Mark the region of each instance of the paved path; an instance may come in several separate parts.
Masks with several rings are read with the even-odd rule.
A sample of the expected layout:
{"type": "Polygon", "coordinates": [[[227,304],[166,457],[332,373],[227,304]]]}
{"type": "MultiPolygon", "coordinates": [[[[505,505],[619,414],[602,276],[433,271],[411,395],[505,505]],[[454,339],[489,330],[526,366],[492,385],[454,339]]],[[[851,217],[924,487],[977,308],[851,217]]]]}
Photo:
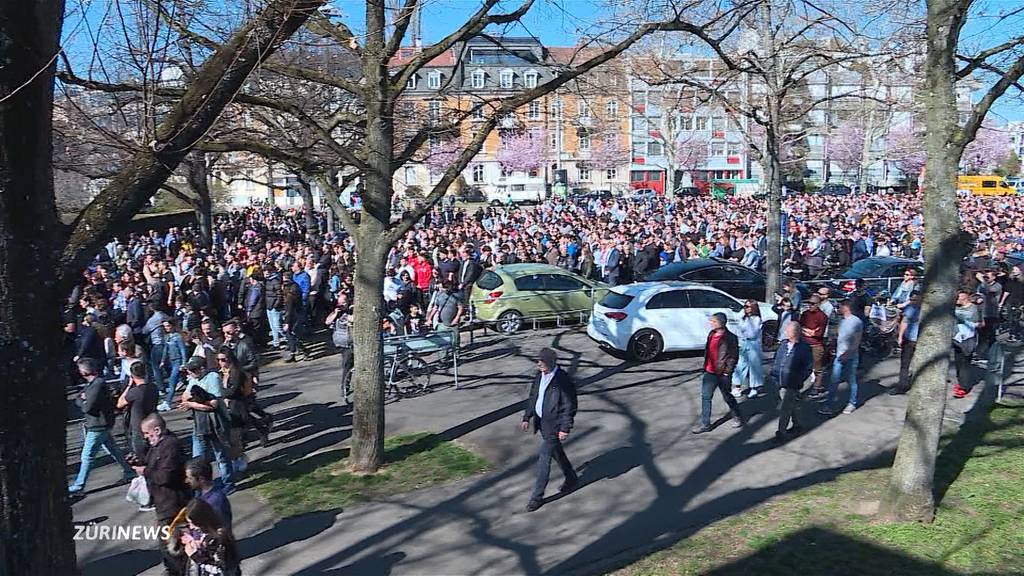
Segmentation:
{"type": "MultiPolygon", "coordinates": [[[[770,443],[776,421],[767,398],[744,402],[751,423],[739,431],[724,425],[701,437],[689,434],[699,415],[699,358],[685,354],[640,367],[603,353],[578,330],[530,332],[510,339],[479,339],[463,368],[462,390],[444,386],[450,379],[434,378],[441,389],[424,396],[387,405],[388,434],[431,431],[467,444],[495,463],[494,471],[447,485],[336,511],[277,520],[244,482],[232,501],[247,574],[368,575],[387,574],[446,575],[565,573],[595,571],[602,560],[631,550],[668,545],[723,515],[740,513],[776,495],[830,479],[845,471],[876,465],[879,456],[891,451],[902,423],[905,398],[887,396],[877,382],[892,383],[898,366],[894,358],[868,367],[861,376],[865,406],[852,415],[823,419],[805,405],[805,420],[815,428],[781,448],[770,443]],[[577,423],[566,450],[581,475],[583,488],[530,514],[523,512],[532,483],[538,438],[518,432],[519,410],[532,372],[534,355],[543,345],[558,348],[563,365],[574,371],[581,393],[577,423]]],[[[275,364],[265,370],[262,397],[278,417],[274,446],[249,452],[253,460],[293,462],[319,452],[337,450],[349,435],[349,417],[336,401],[337,357],[330,356],[296,365],[275,364]]],[[[148,542],[79,542],[78,555],[85,575],[160,573],[148,542]]],[[[90,494],[73,508],[76,521],[115,524],[147,523],[153,514],[138,513],[124,499],[124,488],[105,488],[118,477],[114,466],[106,465],[90,479],[90,494]]],[[[950,401],[947,419],[955,425],[980,395],[977,391],[968,399],[950,401]]],[[[723,401],[715,399],[715,417],[725,417],[723,401]]],[[[183,416],[175,416],[171,427],[187,428],[183,416]]],[[[555,466],[549,491],[562,482],[555,466]]],[[[69,445],[81,445],[71,425],[69,445]]]]}

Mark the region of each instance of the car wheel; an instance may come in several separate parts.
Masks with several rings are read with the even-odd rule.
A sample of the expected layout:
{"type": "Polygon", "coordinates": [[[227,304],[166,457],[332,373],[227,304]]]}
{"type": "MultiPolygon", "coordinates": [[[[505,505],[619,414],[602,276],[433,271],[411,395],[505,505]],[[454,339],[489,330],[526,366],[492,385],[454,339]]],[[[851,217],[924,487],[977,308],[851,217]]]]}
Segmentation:
{"type": "Polygon", "coordinates": [[[773,350],[778,343],[778,322],[773,320],[769,320],[762,325],[762,346],[764,350],[773,350]]]}
{"type": "Polygon", "coordinates": [[[512,310],[508,310],[500,315],[496,322],[496,329],[500,332],[511,335],[515,333],[521,328],[522,322],[522,316],[518,311],[512,310]]]}
{"type": "Polygon", "coordinates": [[[631,356],[638,361],[645,362],[651,361],[658,357],[663,351],[663,341],[661,335],[655,331],[650,329],[643,329],[634,334],[629,343],[628,350],[631,356]]]}

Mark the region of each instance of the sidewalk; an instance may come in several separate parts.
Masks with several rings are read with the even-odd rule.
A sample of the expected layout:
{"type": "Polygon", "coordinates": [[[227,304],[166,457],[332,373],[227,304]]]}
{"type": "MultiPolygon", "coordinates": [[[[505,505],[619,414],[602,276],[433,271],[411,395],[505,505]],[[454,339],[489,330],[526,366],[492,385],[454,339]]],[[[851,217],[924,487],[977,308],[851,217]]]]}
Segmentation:
{"type": "MultiPolygon", "coordinates": [[[[387,405],[388,435],[429,430],[471,446],[495,464],[495,471],[451,484],[345,509],[277,520],[244,481],[232,499],[246,574],[559,574],[586,570],[595,563],[625,551],[672,543],[721,515],[736,514],[775,495],[832,478],[845,471],[878,465],[879,457],[891,451],[902,424],[905,396],[889,397],[876,382],[892,383],[899,365],[893,358],[868,368],[861,378],[862,408],[853,414],[827,419],[813,415],[813,406],[805,405],[804,418],[814,428],[781,448],[770,443],[776,423],[769,398],[744,402],[750,424],[739,431],[724,426],[700,437],[689,434],[699,415],[699,359],[685,354],[654,364],[635,366],[603,353],[577,330],[526,333],[511,339],[480,340],[460,371],[462,390],[446,389],[387,405]],[[567,453],[581,474],[582,488],[567,497],[548,502],[536,513],[523,512],[532,482],[538,439],[518,431],[519,413],[533,370],[532,356],[544,345],[558,348],[563,367],[573,369],[581,393],[577,425],[567,443],[567,453]]],[[[336,447],[349,436],[349,417],[336,402],[336,356],[295,365],[273,365],[265,369],[263,399],[278,418],[274,445],[249,453],[254,461],[294,461],[336,447]]],[[[129,574],[155,567],[158,559],[145,542],[79,542],[78,553],[84,574],[129,574]]],[[[98,490],[74,507],[75,520],[128,523],[151,519],[124,502],[124,488],[98,490]]],[[[947,421],[957,423],[980,395],[980,385],[969,398],[949,402],[947,421]]],[[[112,483],[118,473],[108,464],[90,478],[90,491],[112,483]]],[[[725,416],[723,401],[715,398],[715,417],[725,416]]],[[[186,427],[184,416],[174,416],[172,428],[186,427]]],[[[562,482],[553,470],[549,493],[562,482]]]]}

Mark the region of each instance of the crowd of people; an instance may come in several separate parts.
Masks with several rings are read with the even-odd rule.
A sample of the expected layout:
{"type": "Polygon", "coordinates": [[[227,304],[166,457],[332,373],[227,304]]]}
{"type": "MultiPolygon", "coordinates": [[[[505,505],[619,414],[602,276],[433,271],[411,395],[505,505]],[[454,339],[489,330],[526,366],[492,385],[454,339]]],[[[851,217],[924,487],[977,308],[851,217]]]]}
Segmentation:
{"type": "MultiPolygon", "coordinates": [[[[268,444],[274,419],[259,403],[261,349],[281,349],[287,363],[309,358],[304,344],[325,326],[342,353],[342,383],[352,365],[351,335],[355,244],[345,231],[328,232],[325,214],[318,214],[318,229],[310,233],[299,213],[255,205],[215,216],[212,240],[204,243],[190,227],[113,238],[84,272],[65,309],[68,365],[73,366],[84,426],[81,467],[68,492],[83,493],[94,457],[102,447],[121,466],[125,481],[145,476],[159,521],[183,525],[182,556],[216,574],[238,569],[227,498],[246,467],[247,433],[268,444]],[[165,415],[174,410],[188,411],[192,419],[191,461],[185,462],[180,441],[166,426],[165,415]],[[122,450],[112,430],[122,422],[128,450],[122,450]],[[220,471],[213,483],[211,460],[220,471]]],[[[614,285],[637,280],[666,263],[711,255],[761,268],[767,243],[764,201],[751,198],[644,198],[551,199],[536,207],[436,207],[388,252],[382,297],[388,309],[383,335],[455,330],[471,310],[471,286],[486,268],[518,262],[545,262],[614,285]]],[[[836,306],[827,288],[804,299],[790,281],[776,297],[782,357],[777,354],[768,374],[783,389],[780,434],[784,436],[800,397],[820,399],[822,413],[833,414],[839,380],[848,380],[851,389],[844,413],[858,407],[857,367],[861,342],[886,315],[860,286],[836,306]],[[809,394],[790,393],[801,375],[814,378],[809,394]],[[834,331],[834,349],[829,349],[829,326],[834,331]]],[[[790,268],[812,268],[832,261],[844,265],[871,256],[897,255],[920,259],[925,238],[918,196],[874,194],[851,197],[799,196],[785,199],[784,257],[790,268]]],[[[1024,243],[1024,200],[1017,198],[960,198],[963,228],[974,237],[983,274],[967,273],[956,311],[957,396],[970,392],[967,371],[973,356],[993,341],[1002,308],[1020,310],[1023,292],[1020,271],[1004,259],[1024,243]]],[[[705,407],[698,433],[710,428],[710,395],[719,388],[735,408],[738,396],[764,394],[760,320],[757,303],[748,303],[744,320],[733,337],[709,335],[708,379],[702,391],[705,407]]],[[[920,286],[913,269],[888,302],[896,307],[902,371],[893,393],[905,392],[920,319],[920,286]]],[[[169,552],[166,565],[181,567],[169,552]]]]}

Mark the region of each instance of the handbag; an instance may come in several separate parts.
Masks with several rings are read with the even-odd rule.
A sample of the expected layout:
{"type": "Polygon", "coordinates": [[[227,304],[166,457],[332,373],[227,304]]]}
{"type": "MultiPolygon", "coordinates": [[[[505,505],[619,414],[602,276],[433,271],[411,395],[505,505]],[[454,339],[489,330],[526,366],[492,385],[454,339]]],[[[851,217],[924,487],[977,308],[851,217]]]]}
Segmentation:
{"type": "Polygon", "coordinates": [[[151,503],[151,497],[146,480],[143,476],[136,476],[131,482],[125,499],[141,506],[149,506],[151,503]]]}

